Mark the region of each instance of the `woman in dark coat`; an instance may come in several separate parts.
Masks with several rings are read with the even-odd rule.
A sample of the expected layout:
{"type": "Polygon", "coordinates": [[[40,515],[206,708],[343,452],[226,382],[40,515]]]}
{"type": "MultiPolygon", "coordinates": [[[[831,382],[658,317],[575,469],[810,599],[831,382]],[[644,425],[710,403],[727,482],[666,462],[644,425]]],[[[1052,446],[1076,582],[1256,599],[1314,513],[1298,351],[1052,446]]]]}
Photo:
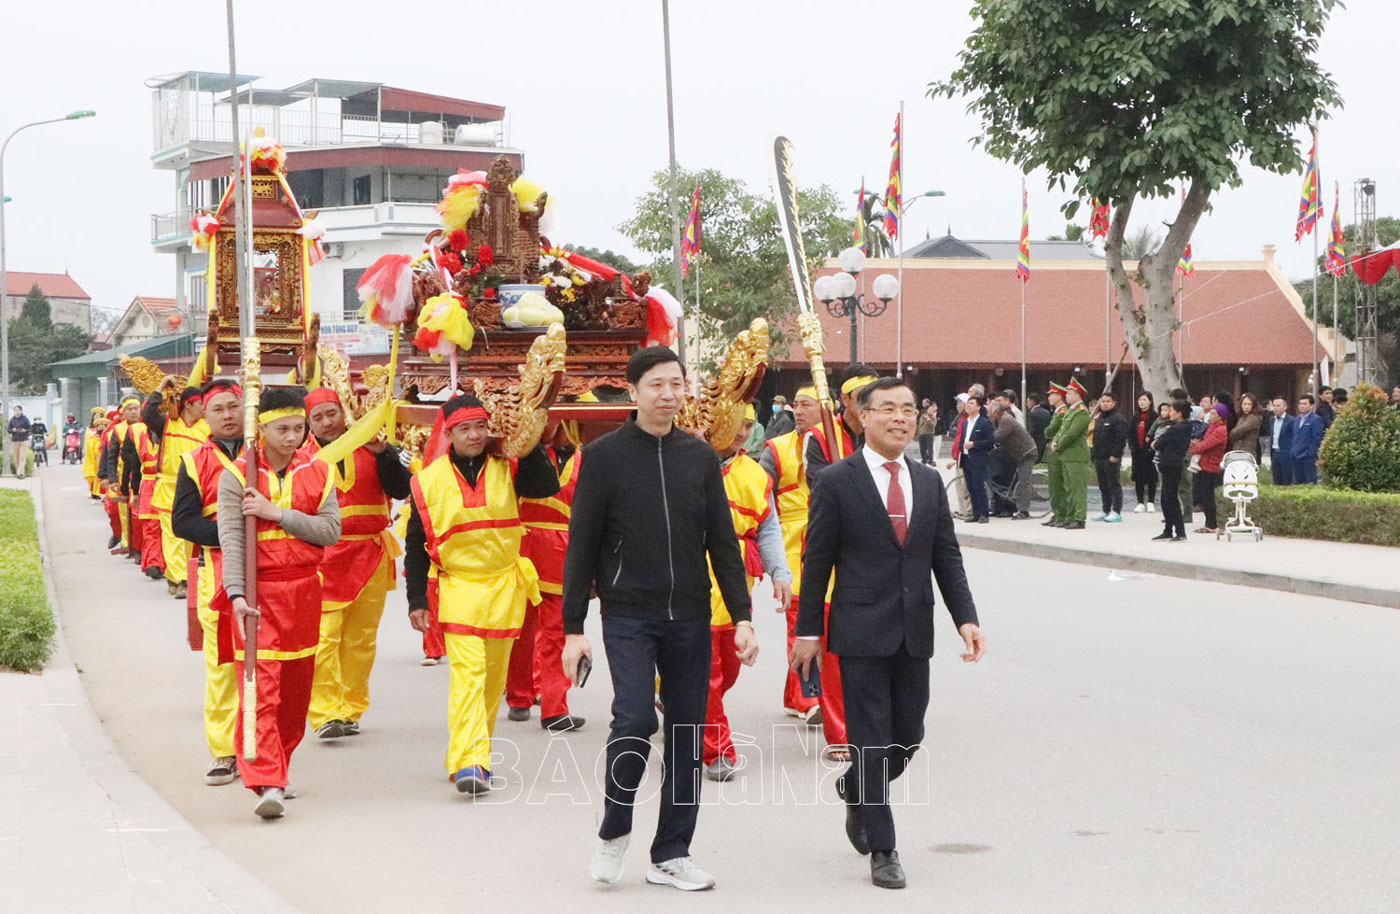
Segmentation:
{"type": "Polygon", "coordinates": [[[1131,475],[1135,485],[1137,505],[1133,510],[1137,513],[1153,512],[1158,480],[1158,473],[1153,460],[1154,454],[1151,446],[1153,426],[1158,420],[1152,395],[1144,391],[1137,399],[1137,413],[1130,419],[1129,435],[1132,463],[1131,475]]]}
{"type": "Polygon", "coordinates": [[[1239,403],[1240,414],[1233,428],[1229,430],[1228,438],[1229,442],[1228,450],[1246,451],[1254,456],[1257,462],[1260,458],[1260,439],[1261,419],[1256,398],[1252,394],[1246,393],[1241,396],[1239,403]]]}

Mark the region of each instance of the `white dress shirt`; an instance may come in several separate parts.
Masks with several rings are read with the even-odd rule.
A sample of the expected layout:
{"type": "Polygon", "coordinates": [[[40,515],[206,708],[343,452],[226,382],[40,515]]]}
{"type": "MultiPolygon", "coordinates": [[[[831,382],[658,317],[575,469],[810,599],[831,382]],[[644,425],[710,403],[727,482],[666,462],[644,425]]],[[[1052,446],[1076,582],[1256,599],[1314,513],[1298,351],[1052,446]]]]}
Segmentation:
{"type": "MultiPolygon", "coordinates": [[[[867,445],[861,451],[874,480],[882,501],[888,512],[888,493],[891,473],[883,466],[888,460],[867,445]]],[[[904,494],[906,530],[912,528],[913,493],[912,484],[912,477],[907,464],[902,455],[897,461],[899,465],[899,484],[904,494]]]]}

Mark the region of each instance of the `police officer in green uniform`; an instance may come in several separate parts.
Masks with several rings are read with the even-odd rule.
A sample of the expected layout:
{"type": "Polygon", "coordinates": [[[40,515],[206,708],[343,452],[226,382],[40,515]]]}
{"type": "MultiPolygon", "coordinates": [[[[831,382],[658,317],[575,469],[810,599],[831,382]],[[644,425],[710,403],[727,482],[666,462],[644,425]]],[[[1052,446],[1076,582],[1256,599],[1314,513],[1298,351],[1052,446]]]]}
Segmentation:
{"type": "MultiPolygon", "coordinates": [[[[1053,448],[1047,448],[1044,455],[1048,471],[1048,486],[1051,509],[1050,517],[1041,525],[1054,527],[1061,526],[1066,516],[1065,507],[1065,492],[1062,465],[1059,456],[1053,448]]],[[[1054,413],[1045,431],[1045,440],[1052,443],[1062,424],[1066,408],[1064,400],[1066,388],[1052,381],[1046,397],[1054,413]]]]}
{"type": "Polygon", "coordinates": [[[1060,461],[1064,510],[1061,523],[1054,525],[1066,529],[1084,529],[1087,512],[1087,490],[1090,455],[1087,438],[1090,425],[1090,414],[1083,402],[1086,392],[1077,379],[1072,379],[1064,390],[1067,407],[1050,447],[1060,461]]]}

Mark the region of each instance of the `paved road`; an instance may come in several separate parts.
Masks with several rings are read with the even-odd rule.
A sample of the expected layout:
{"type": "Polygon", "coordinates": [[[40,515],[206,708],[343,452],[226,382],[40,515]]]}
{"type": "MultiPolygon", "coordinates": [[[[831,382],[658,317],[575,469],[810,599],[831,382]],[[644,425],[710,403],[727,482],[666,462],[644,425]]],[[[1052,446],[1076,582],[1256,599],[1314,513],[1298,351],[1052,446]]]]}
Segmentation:
{"type": "MultiPolygon", "coordinates": [[[[828,771],[779,711],[781,619],[766,598],[757,622],[763,654],[731,693],[730,712],[738,730],[755,736],[747,780],[707,785],[694,854],[720,880],[717,892],[685,903],[793,910],[865,904],[996,912],[1394,911],[1398,904],[1392,861],[1400,840],[1400,728],[1392,708],[1400,681],[1400,613],[1375,607],[1175,579],[1109,582],[1103,569],[969,551],[968,567],[991,648],[980,667],[959,664],[952,625],[940,615],[928,741],[905,780],[908,801],[895,812],[911,889],[898,896],[869,887],[867,866],[846,845],[828,771]]],[[[280,823],[255,821],[246,789],[203,787],[200,657],[185,650],[182,608],[103,550],[102,516],[58,470],[44,497],[68,640],[93,705],[128,762],[211,840],[304,910],[380,912],[481,902],[507,909],[538,905],[641,910],[682,899],[641,881],[656,803],[645,802],[623,885],[596,887],[585,874],[600,808],[595,763],[604,746],[609,689],[603,664],[573,706],[591,720],[583,732],[548,740],[537,725],[501,721],[497,733],[517,741],[520,757],[498,767],[507,789],[473,802],[453,792],[441,767],[447,670],[418,667],[417,639],[406,625],[401,593],[389,603],[364,736],[335,745],[305,742],[294,759],[293,778],[302,795],[280,823]]]]}

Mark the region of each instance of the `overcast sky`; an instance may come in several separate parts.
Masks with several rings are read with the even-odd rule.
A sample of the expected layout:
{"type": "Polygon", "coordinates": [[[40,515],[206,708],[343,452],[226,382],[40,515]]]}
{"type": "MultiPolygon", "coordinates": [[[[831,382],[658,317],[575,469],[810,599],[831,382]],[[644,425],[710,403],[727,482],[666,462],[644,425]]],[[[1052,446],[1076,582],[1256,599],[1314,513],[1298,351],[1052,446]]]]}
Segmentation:
{"type": "MultiPolygon", "coordinates": [[[[971,26],[967,0],[833,2],[829,1],[671,0],[678,155],[683,167],[715,167],[767,192],[769,138],[783,132],[794,140],[799,181],[854,192],[863,173],[868,188],[882,189],[889,166],[889,139],[899,101],[905,101],[905,192],[945,189],[947,198],[920,200],[908,214],[908,242],[948,229],[962,238],[1014,238],[1019,229],[1019,172],[968,145],[978,128],[959,101],[928,101],[924,86],[949,72],[971,26]]],[[[278,89],[312,77],[361,80],[505,105],[513,144],[526,150],[526,171],[558,202],[558,241],[629,250],[616,229],[667,155],[660,0],[548,0],[502,5],[349,0],[327,3],[237,0],[239,69],[278,89]]],[[[151,76],[190,69],[228,70],[223,2],[67,0],[62,3],[7,3],[0,17],[5,51],[0,57],[0,135],[30,121],[93,107],[98,118],[28,130],[12,143],[5,161],[9,269],[71,272],[102,308],[122,308],[137,294],[173,296],[174,257],[151,252],[150,214],[174,210],[174,174],[152,168],[151,76]]],[[[1362,175],[1376,179],[1380,214],[1400,212],[1400,177],[1390,64],[1400,8],[1385,0],[1355,0],[1335,14],[1319,53],[1347,103],[1322,127],[1321,168],[1330,220],[1333,180],[1342,181],[1342,219],[1351,222],[1351,184],[1362,175]]],[[[1310,275],[1311,240],[1292,240],[1301,179],[1246,168],[1243,187],[1219,195],[1194,236],[1196,259],[1255,259],[1266,242],[1277,245],[1284,270],[1294,279],[1310,275]]],[[[1046,191],[1044,175],[1031,175],[1032,237],[1061,232],[1063,193],[1046,191]]],[[[1138,205],[1135,224],[1169,218],[1175,207],[1138,205]]]]}

